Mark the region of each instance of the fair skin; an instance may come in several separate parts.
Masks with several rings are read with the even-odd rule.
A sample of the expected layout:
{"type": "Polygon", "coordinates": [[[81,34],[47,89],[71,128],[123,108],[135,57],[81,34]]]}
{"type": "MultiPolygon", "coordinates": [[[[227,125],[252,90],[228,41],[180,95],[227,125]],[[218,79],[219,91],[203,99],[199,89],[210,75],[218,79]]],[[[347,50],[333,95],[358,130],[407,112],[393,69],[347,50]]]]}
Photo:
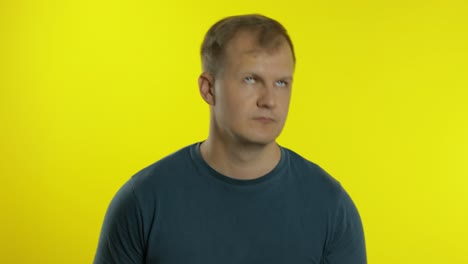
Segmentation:
{"type": "Polygon", "coordinates": [[[206,72],[202,73],[199,79],[199,90],[202,97],[210,107],[210,130],[208,138],[201,145],[201,153],[206,162],[217,171],[229,177],[245,180],[261,177],[273,169],[279,161],[281,156],[279,148],[275,141],[282,130],[286,120],[290,102],[292,78],[294,70],[294,63],[291,50],[286,41],[282,40],[278,47],[267,49],[259,47],[254,34],[246,31],[240,31],[226,45],[224,62],[222,70],[215,76],[206,72]]]}

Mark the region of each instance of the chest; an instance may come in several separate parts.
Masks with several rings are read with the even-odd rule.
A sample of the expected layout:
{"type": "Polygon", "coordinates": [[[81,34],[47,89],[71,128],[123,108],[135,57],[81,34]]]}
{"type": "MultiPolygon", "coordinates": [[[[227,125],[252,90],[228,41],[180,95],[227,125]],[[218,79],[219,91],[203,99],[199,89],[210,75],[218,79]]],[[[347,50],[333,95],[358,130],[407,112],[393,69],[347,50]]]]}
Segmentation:
{"type": "Polygon", "coordinates": [[[147,263],[170,264],[195,263],[242,263],[246,264],[255,263],[293,263],[297,264],[320,263],[325,237],[324,215],[318,203],[316,206],[304,200],[300,193],[278,191],[261,193],[208,192],[201,195],[191,191],[186,191],[180,194],[175,194],[159,201],[158,213],[148,236],[148,240],[146,257],[147,263]]]}

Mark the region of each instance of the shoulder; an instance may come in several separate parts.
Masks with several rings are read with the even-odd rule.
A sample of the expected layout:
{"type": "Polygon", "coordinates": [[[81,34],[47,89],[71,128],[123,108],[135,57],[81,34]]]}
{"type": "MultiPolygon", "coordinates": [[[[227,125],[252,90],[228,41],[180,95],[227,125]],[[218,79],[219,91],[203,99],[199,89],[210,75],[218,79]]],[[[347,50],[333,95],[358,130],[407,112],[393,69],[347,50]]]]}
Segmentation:
{"type": "Polygon", "coordinates": [[[170,189],[172,185],[180,184],[184,182],[181,178],[189,174],[188,171],[193,171],[193,167],[190,152],[190,148],[195,145],[189,145],[165,157],[142,169],[133,175],[126,184],[131,186],[134,194],[140,202],[144,202],[145,200],[150,201],[152,197],[155,198],[156,193],[160,192],[165,189],[170,189]]]}
{"type": "Polygon", "coordinates": [[[162,176],[167,174],[176,171],[187,162],[190,162],[190,149],[191,145],[180,149],[173,153],[161,159],[142,169],[136,173],[133,177],[135,184],[138,183],[143,182],[147,183],[148,180],[153,180],[158,177],[162,177],[162,176]]]}
{"type": "Polygon", "coordinates": [[[319,165],[307,159],[295,152],[287,148],[282,148],[286,151],[288,158],[289,166],[291,173],[307,186],[315,186],[315,187],[337,195],[342,192],[342,187],[340,183],[337,179],[332,176],[319,165]]]}
{"type": "Polygon", "coordinates": [[[342,239],[342,233],[346,233],[346,235],[359,240],[358,242],[362,244],[362,225],[357,207],[348,193],[338,180],[333,177],[318,165],[304,158],[298,154],[286,148],[290,161],[291,175],[301,184],[295,185],[308,203],[314,206],[313,208],[321,210],[326,219],[327,227],[327,241],[334,241],[342,239]]]}

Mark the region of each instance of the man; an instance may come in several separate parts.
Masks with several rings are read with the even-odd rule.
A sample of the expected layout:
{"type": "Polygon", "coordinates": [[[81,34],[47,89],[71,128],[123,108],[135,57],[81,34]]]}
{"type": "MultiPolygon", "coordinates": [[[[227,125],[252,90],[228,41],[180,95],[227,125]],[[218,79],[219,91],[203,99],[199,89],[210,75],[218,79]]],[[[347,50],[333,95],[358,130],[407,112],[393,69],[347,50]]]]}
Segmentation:
{"type": "Polygon", "coordinates": [[[198,80],[200,95],[210,108],[210,130],[207,140],[184,148],[137,173],[120,189],[111,203],[105,218],[94,263],[227,264],[280,264],[332,263],[337,264],[366,264],[365,244],[361,221],[357,210],[352,201],[340,184],[319,167],[291,151],[278,145],[275,141],[284,126],[289,106],[295,61],[293,46],[285,29],[276,21],[261,15],[245,15],[225,18],[213,25],[206,35],[201,48],[203,71],[198,80]]]}

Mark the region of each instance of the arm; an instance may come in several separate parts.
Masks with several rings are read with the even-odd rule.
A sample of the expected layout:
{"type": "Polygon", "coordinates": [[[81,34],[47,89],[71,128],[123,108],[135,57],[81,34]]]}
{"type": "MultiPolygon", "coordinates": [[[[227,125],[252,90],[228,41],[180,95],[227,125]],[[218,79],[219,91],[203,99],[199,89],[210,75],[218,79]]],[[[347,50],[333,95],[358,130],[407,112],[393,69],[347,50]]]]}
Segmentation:
{"type": "Polygon", "coordinates": [[[102,228],[94,261],[93,264],[117,264],[121,263],[130,264],[140,264],[144,263],[144,240],[142,214],[137,200],[133,191],[131,179],[119,190],[109,205],[102,228]]]}
{"type": "Polygon", "coordinates": [[[367,262],[365,242],[363,228],[360,216],[356,207],[352,200],[345,190],[342,189],[332,223],[331,232],[327,239],[327,243],[325,249],[323,263],[326,264],[366,264],[367,262]]]}

